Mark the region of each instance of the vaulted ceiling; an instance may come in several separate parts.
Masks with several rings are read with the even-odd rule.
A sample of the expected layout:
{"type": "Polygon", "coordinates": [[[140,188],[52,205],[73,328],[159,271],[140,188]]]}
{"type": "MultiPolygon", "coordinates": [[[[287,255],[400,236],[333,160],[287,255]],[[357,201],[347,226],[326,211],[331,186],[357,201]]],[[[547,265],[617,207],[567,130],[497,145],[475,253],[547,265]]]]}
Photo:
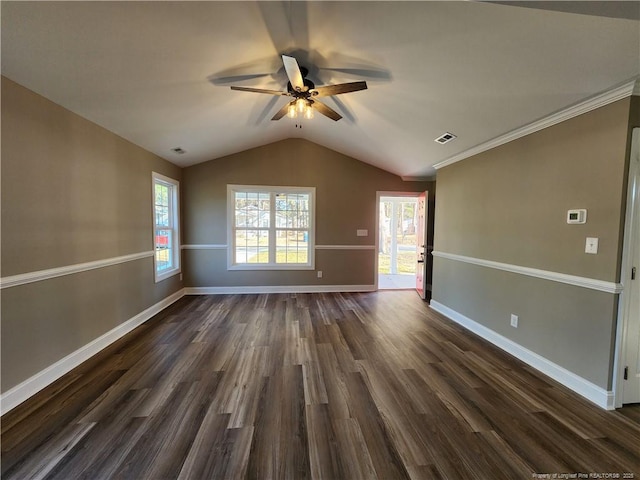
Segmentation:
{"type": "Polygon", "coordinates": [[[640,75],[640,2],[400,2],[396,1],[280,2],[3,2],[1,6],[3,75],[175,164],[187,166],[290,137],[301,137],[405,177],[423,177],[435,174],[433,165],[570,106],[634,80],[640,75]],[[296,129],[294,119],[270,120],[287,98],[230,90],[229,85],[285,90],[287,80],[280,56],[284,53],[294,56],[318,86],[366,79],[369,89],[329,98],[325,103],[345,117],[337,123],[319,114],[296,129]],[[433,141],[447,131],[458,137],[444,146],[433,141]],[[186,151],[181,155],[172,151],[176,146],[186,151]]]}

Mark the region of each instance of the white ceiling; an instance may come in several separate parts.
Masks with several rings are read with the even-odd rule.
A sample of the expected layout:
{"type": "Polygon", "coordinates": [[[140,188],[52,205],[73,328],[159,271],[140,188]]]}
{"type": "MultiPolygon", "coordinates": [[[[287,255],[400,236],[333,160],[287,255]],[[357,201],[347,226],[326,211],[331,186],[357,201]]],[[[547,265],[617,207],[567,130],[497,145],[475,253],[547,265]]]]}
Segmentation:
{"type": "Polygon", "coordinates": [[[408,178],[434,175],[433,165],[478,145],[640,76],[640,2],[514,2],[517,6],[492,2],[155,2],[1,2],[2,74],[13,80],[171,162],[186,166],[290,137],[301,137],[408,178]],[[279,54],[293,54],[306,67],[317,86],[366,79],[369,89],[326,99],[326,103],[345,117],[336,123],[318,114],[299,129],[286,117],[276,122],[269,120],[287,98],[229,90],[229,84],[285,90],[286,78],[279,54]],[[448,145],[435,144],[434,139],[448,130],[459,137],[448,145]],[[171,148],[181,147],[188,153],[177,156],[171,148]]]}

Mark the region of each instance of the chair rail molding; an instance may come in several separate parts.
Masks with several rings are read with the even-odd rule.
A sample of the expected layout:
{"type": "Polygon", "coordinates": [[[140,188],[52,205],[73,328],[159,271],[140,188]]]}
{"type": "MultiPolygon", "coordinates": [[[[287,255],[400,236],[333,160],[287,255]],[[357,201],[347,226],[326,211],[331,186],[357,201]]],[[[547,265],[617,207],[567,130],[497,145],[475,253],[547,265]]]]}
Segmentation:
{"type": "Polygon", "coordinates": [[[623,285],[619,283],[611,282],[550,271],[499,262],[471,257],[439,251],[435,251],[431,254],[436,257],[486,267],[509,272],[533,277],[600,291],[613,294],[620,294],[623,290],[623,285]]]}
{"type": "Polygon", "coordinates": [[[54,278],[78,273],[100,268],[116,265],[149,257],[153,257],[154,251],[146,251],[144,252],[131,254],[99,260],[77,264],[30,272],[11,276],[4,277],[0,279],[0,289],[3,289],[54,278]]]}

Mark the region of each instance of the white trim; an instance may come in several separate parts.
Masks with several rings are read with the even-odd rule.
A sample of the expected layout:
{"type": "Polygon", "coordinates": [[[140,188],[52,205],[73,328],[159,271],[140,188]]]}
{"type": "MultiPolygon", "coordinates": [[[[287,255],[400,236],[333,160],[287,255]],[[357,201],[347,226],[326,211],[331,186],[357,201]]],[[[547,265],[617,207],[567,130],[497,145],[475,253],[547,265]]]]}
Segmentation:
{"type": "Polygon", "coordinates": [[[184,296],[184,289],[181,289],[163,300],[153,305],[77,350],[29,378],[23,382],[0,395],[0,411],[3,415],[55,381],[140,325],[184,296]]]}
{"type": "Polygon", "coordinates": [[[172,243],[171,248],[172,262],[172,266],[169,270],[158,271],[157,258],[154,253],[154,276],[155,284],[177,274],[181,274],[180,219],[180,182],[174,179],[153,171],[152,174],[152,187],[151,191],[152,195],[152,218],[153,222],[152,247],[155,254],[156,250],[156,238],[157,230],[170,230],[172,233],[172,243]],[[158,184],[166,186],[169,190],[169,225],[165,227],[156,224],[156,219],[155,186],[158,184]]]}
{"type": "MultiPolygon", "coordinates": [[[[375,245],[315,245],[315,250],[375,250],[375,245]]],[[[188,250],[209,250],[224,249],[228,248],[228,245],[220,244],[185,244],[187,245],[182,245],[181,249],[188,250]]]]}
{"type": "Polygon", "coordinates": [[[138,253],[94,261],[71,265],[10,276],[4,277],[0,279],[0,289],[8,288],[26,284],[50,279],[62,276],[74,274],[100,268],[106,267],[149,257],[153,257],[153,251],[147,251],[138,253]]]}
{"type": "Polygon", "coordinates": [[[602,388],[530,350],[475,321],[432,299],[429,306],[434,310],[502,349],[527,364],[553,379],[604,409],[614,410],[613,393],[602,388]]]}
{"type": "Polygon", "coordinates": [[[432,182],[436,180],[436,176],[402,176],[400,177],[403,181],[410,182],[432,182]]]}
{"type": "Polygon", "coordinates": [[[632,95],[636,79],[633,79],[613,89],[583,101],[519,128],[475,146],[433,165],[433,167],[437,170],[465,159],[536,132],[607,105],[632,95]]]}
{"type": "Polygon", "coordinates": [[[376,191],[376,198],[379,199],[379,197],[399,197],[416,198],[426,191],[376,191]]]}
{"type": "MultiPolygon", "coordinates": [[[[640,147],[640,127],[635,127],[632,132],[632,139],[629,164],[626,211],[622,257],[621,264],[621,280],[623,284],[629,285],[633,263],[633,253],[634,241],[639,237],[640,225],[636,225],[636,196],[640,196],[640,147]]],[[[627,364],[627,349],[631,309],[631,297],[628,290],[623,290],[618,300],[618,308],[614,357],[613,380],[616,408],[622,407],[624,392],[624,369],[627,364]]],[[[640,79],[636,85],[640,88],[640,79]]]]}
{"type": "Polygon", "coordinates": [[[259,270],[267,271],[274,270],[315,270],[316,202],[316,187],[292,186],[275,186],[227,184],[227,246],[227,270],[231,271],[236,270],[244,271],[259,270]],[[270,198],[269,214],[270,218],[268,227],[255,227],[256,230],[262,230],[267,232],[269,237],[268,244],[268,263],[237,263],[235,258],[236,252],[236,228],[242,229],[246,227],[236,227],[235,195],[236,192],[245,193],[249,192],[261,194],[268,194],[270,198]],[[306,194],[309,198],[309,225],[305,228],[277,227],[276,222],[276,210],[277,206],[276,197],[280,193],[306,194]],[[277,263],[276,258],[277,245],[276,234],[278,230],[304,230],[308,231],[307,245],[308,259],[307,263],[293,263],[285,264],[277,263]]]}
{"type": "Polygon", "coordinates": [[[189,287],[185,288],[185,295],[200,295],[223,294],[256,294],[279,293],[319,293],[340,292],[344,293],[361,292],[371,292],[376,290],[375,285],[293,285],[291,286],[236,286],[214,287],[189,287]]]}
{"type": "Polygon", "coordinates": [[[577,276],[516,265],[498,262],[482,259],[438,251],[433,251],[432,256],[482,266],[509,272],[557,282],[604,292],[614,294],[620,294],[623,290],[623,284],[584,277],[577,276]]]}
{"type": "MultiPolygon", "coordinates": [[[[379,221],[380,213],[379,211],[380,201],[382,197],[404,197],[417,199],[423,192],[409,192],[405,191],[401,192],[387,191],[376,191],[376,197],[375,230],[375,243],[374,247],[376,252],[379,252],[380,244],[379,246],[380,240],[379,221]]],[[[374,266],[374,283],[377,291],[379,286],[379,255],[375,255],[374,266]]],[[[401,178],[405,181],[405,176],[401,178]]]]}
{"type": "Polygon", "coordinates": [[[374,245],[316,245],[315,248],[322,250],[375,250],[376,246],[374,245]]]}

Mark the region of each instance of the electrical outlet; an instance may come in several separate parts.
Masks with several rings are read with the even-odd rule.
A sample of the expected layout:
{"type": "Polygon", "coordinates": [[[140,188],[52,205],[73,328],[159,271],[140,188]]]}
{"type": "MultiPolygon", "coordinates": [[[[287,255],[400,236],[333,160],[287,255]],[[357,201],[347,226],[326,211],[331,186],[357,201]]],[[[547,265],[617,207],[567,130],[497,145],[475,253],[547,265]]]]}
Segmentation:
{"type": "Polygon", "coordinates": [[[319,270],[317,272],[317,278],[322,278],[323,276],[323,272],[319,270]]]}
{"type": "Polygon", "coordinates": [[[515,328],[518,328],[518,322],[519,318],[517,315],[513,314],[511,314],[510,325],[515,328]]]}
{"type": "Polygon", "coordinates": [[[184,280],[183,279],[183,275],[184,274],[180,273],[179,278],[180,281],[184,280]]]}

